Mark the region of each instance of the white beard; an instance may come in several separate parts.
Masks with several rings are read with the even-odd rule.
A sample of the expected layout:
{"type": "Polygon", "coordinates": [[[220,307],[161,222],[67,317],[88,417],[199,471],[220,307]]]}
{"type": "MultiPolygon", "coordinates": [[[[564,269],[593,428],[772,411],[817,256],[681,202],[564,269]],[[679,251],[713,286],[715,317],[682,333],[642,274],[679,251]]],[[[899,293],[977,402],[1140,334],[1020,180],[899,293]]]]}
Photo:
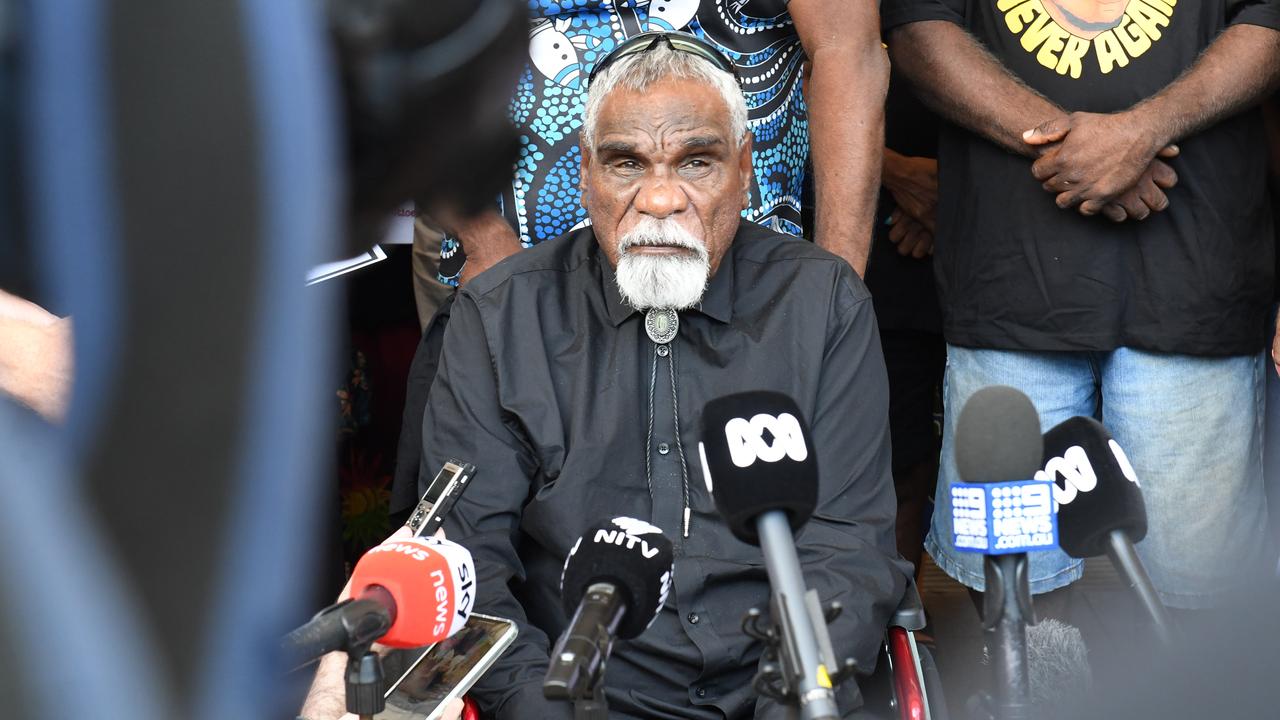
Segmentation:
{"type": "Polygon", "coordinates": [[[619,259],[616,271],[616,282],[624,302],[636,309],[665,308],[680,310],[692,307],[700,302],[706,288],[710,272],[709,255],[704,245],[672,218],[660,219],[647,217],[618,241],[619,259]],[[631,247],[644,244],[680,246],[689,249],[693,255],[660,256],[629,253],[631,247]]]}

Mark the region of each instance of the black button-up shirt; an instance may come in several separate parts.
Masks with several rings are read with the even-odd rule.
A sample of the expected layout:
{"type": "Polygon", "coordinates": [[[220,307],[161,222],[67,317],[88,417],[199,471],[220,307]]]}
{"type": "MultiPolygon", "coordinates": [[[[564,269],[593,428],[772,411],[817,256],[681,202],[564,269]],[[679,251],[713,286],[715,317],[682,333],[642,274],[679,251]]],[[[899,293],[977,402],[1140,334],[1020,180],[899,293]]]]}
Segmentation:
{"type": "MultiPolygon", "coordinates": [[[[643,315],[622,302],[610,267],[589,227],[511,257],[465,286],[455,304],[424,421],[425,460],[434,468],[451,455],[477,464],[478,475],[445,524],[448,535],[472,550],[479,578],[477,611],[515,619],[521,627],[516,643],[471,692],[486,713],[503,718],[570,717],[570,708],[544,700],[540,690],[551,644],[567,624],[558,591],[561,568],[573,542],[593,523],[620,515],[646,519],[661,527],[675,545],[674,587],[667,606],[643,636],[615,644],[605,677],[612,716],[734,718],[773,714],[749,687],[762,650],[740,630],[747,609],[768,606],[769,588],[761,551],[732,537],[708,494],[697,450],[701,411],[708,400],[746,390],[775,390],[794,397],[811,426],[820,475],[818,509],[796,538],[806,581],[824,601],[839,600],[846,610],[830,627],[838,656],[852,656],[870,672],[889,616],[903,593],[910,566],[897,558],[894,541],[895,502],[890,473],[886,376],[868,291],[845,262],[813,245],[744,221],[698,308],[680,313],[679,335],[667,345],[657,345],[645,334],[643,315]],[[682,536],[685,491],[691,511],[688,538],[682,536]]],[[[837,693],[846,713],[861,702],[853,682],[837,693]]]]}

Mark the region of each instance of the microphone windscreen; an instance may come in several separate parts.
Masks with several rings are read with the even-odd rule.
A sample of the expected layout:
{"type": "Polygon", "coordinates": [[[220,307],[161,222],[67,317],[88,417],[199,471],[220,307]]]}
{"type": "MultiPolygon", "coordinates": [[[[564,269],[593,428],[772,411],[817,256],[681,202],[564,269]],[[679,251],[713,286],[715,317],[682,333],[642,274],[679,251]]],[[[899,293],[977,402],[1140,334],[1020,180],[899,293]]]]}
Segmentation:
{"type": "Polygon", "coordinates": [[[591,526],[576,542],[566,559],[561,578],[561,595],[566,616],[572,617],[590,585],[607,581],[619,590],[626,608],[617,630],[618,637],[627,639],[639,636],[656,618],[669,593],[673,563],[673,546],[659,528],[645,521],[627,517],[620,517],[591,526]]]}
{"type": "Polygon", "coordinates": [[[785,512],[793,532],[805,524],[815,508],[818,494],[818,473],[816,457],[811,446],[809,429],[797,405],[790,397],[776,392],[754,391],[720,397],[708,403],[703,411],[700,450],[705,474],[717,508],[735,536],[751,545],[760,543],[755,520],[764,512],[778,510],[785,512]]]}
{"type": "Polygon", "coordinates": [[[1015,388],[1004,386],[989,386],[976,391],[964,405],[959,416],[955,433],[955,457],[959,476],[963,481],[973,483],[1030,480],[1040,467],[1043,454],[1043,444],[1038,413],[1029,398],[1015,388]]]}
{"type": "Polygon", "coordinates": [[[1109,534],[1120,529],[1135,543],[1143,539],[1148,528],[1145,506],[1135,473],[1123,451],[1103,424],[1091,418],[1078,416],[1066,420],[1044,434],[1043,469],[1036,478],[1055,481],[1054,495],[1059,504],[1059,543],[1064,552],[1075,558],[1086,558],[1105,554],[1109,546],[1109,534]]]}
{"type": "Polygon", "coordinates": [[[1074,713],[1083,699],[1092,696],[1092,677],[1087,648],[1080,629],[1052,618],[1048,618],[1026,628],[1027,660],[1031,700],[1041,717],[1075,717],[1074,713]]]}
{"type": "Polygon", "coordinates": [[[396,648],[413,648],[437,642],[453,635],[466,623],[474,606],[475,574],[471,552],[456,543],[431,537],[391,539],[371,549],[358,561],[351,578],[351,596],[358,599],[370,586],[379,586],[389,592],[395,602],[396,620],[379,643],[396,648]]]}

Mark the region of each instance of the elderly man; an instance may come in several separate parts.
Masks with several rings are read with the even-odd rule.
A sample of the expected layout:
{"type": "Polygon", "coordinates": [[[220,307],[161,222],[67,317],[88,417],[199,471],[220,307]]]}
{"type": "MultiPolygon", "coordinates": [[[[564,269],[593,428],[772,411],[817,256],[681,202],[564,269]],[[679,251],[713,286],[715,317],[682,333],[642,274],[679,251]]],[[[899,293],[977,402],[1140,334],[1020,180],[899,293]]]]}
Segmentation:
{"type": "MultiPolygon", "coordinates": [[[[846,612],[830,626],[837,650],[870,671],[890,612],[903,594],[909,568],[895,553],[885,372],[868,292],[846,262],[815,246],[739,219],[753,179],[745,105],[728,60],[692,36],[674,33],[621,48],[604,61],[590,85],[581,140],[582,200],[593,224],[509,258],[467,284],[457,299],[426,413],[424,438],[428,463],[434,466],[453,455],[478,464],[479,476],[446,522],[447,534],[473,551],[479,578],[477,611],[513,618],[521,626],[518,641],[472,691],[487,715],[503,718],[569,717],[571,708],[544,700],[541,689],[550,646],[566,624],[558,589],[561,567],[576,537],[598,520],[621,515],[650,519],[675,543],[674,589],[654,624],[638,639],[617,643],[606,676],[612,717],[764,718],[782,710],[758,698],[750,686],[762,649],[739,630],[747,608],[768,605],[768,585],[760,551],[735,539],[715,511],[695,453],[701,409],[710,399],[751,388],[779,391],[794,397],[810,422],[821,476],[818,510],[796,539],[807,581],[826,600],[842,601],[846,612]]],[[[862,702],[855,684],[846,682],[837,693],[843,712],[854,714],[862,702]]]]}

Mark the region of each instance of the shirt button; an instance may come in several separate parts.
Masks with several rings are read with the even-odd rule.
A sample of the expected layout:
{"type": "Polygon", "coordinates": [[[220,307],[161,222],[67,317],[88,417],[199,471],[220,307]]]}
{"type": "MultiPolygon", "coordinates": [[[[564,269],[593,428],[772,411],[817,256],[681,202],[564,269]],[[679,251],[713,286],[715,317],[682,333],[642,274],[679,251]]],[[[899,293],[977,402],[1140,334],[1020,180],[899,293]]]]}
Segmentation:
{"type": "Polygon", "coordinates": [[[696,687],[695,693],[697,697],[702,698],[706,696],[707,692],[704,687],[696,687]]]}
{"type": "Polygon", "coordinates": [[[669,349],[667,345],[663,344],[657,347],[657,354],[661,357],[667,357],[669,354],[669,349]]]}
{"type": "Polygon", "coordinates": [[[688,622],[695,625],[699,623],[700,619],[699,615],[696,613],[688,613],[687,618],[688,622]]]}
{"type": "Polygon", "coordinates": [[[664,442],[660,442],[657,447],[658,453],[661,455],[667,455],[670,451],[670,447],[668,443],[664,442]]]}

